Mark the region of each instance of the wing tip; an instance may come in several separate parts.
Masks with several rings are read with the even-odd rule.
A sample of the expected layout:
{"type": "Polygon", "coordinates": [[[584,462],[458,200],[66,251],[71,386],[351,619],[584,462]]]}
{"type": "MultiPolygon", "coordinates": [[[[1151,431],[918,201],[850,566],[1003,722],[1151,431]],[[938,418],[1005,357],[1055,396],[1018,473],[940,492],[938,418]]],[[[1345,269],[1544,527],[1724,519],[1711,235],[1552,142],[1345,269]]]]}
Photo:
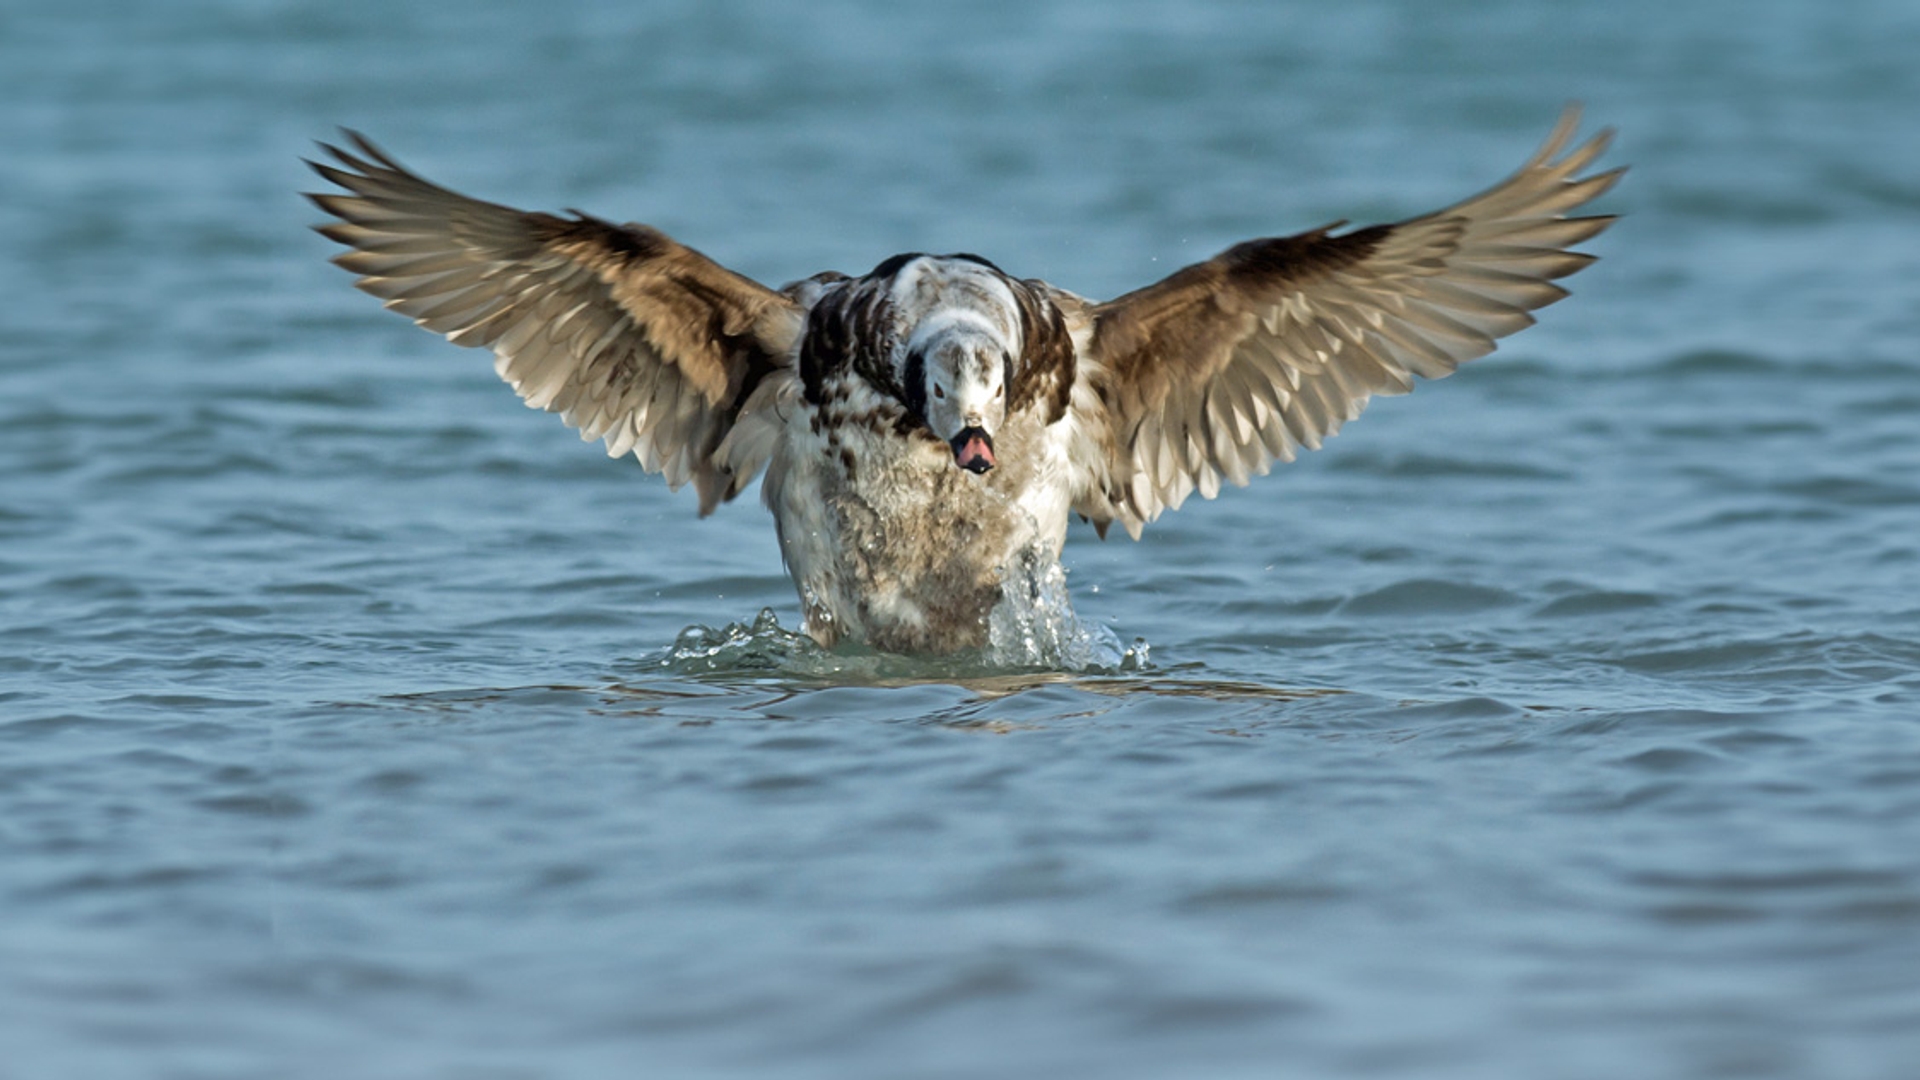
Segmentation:
{"type": "Polygon", "coordinates": [[[1583,168],[1602,155],[1611,147],[1617,135],[1617,129],[1611,125],[1602,127],[1584,141],[1576,145],[1572,142],[1584,118],[1585,108],[1582,102],[1575,100],[1564,106],[1552,129],[1540,145],[1515,174],[1520,175],[1543,169],[1569,176],[1583,168]]]}
{"type": "Polygon", "coordinates": [[[324,179],[348,190],[360,190],[355,181],[377,180],[384,174],[390,177],[396,176],[420,183],[425,182],[359,131],[342,126],[337,129],[341,141],[350,145],[352,150],[316,138],[315,146],[334,162],[304,157],[300,160],[324,179]]]}

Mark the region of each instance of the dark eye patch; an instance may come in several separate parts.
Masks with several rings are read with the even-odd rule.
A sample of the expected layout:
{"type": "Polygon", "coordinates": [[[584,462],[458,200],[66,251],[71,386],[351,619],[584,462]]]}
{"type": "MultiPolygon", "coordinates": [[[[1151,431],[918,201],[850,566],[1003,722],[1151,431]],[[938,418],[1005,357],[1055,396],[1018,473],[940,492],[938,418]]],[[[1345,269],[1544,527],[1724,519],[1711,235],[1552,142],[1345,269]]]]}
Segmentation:
{"type": "Polygon", "coordinates": [[[903,402],[911,414],[924,419],[926,414],[926,395],[925,358],[923,353],[916,351],[908,354],[902,375],[904,385],[902,387],[903,402]]]}

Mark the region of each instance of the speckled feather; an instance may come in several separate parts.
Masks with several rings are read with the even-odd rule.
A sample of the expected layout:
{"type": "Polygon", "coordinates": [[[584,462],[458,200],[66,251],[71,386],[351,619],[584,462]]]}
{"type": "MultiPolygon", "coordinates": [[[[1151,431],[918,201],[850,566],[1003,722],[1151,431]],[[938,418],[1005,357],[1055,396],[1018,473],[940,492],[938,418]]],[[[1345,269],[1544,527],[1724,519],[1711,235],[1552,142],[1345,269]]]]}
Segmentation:
{"type": "Polygon", "coordinates": [[[1604,230],[1612,218],[1566,216],[1610,188],[1621,170],[1581,176],[1608,144],[1606,132],[1569,151],[1579,112],[1569,109],[1540,150],[1503,183],[1442,211],[1396,224],[1249,241],[1115,300],[1095,304],[1038,280],[1014,278],[979,256],[896,255],[859,278],[831,272],[769,290],[646,226],[528,212],[464,197],[414,175],[359,135],[315,170],[346,192],[310,196],[338,221],[319,230],[351,249],[335,259],[387,306],[459,345],[491,348],[498,372],[522,398],[679,485],[693,480],[705,515],[759,476],[812,637],[827,645],[850,639],[893,652],[945,652],[986,645],[990,612],[1036,568],[1056,564],[1073,512],[1105,531],[1116,520],[1132,535],[1196,491],[1208,499],[1322,443],[1378,394],[1406,393],[1416,377],[1441,378],[1533,321],[1529,312],[1567,295],[1555,282],[1592,261],[1567,248],[1604,230]]]}

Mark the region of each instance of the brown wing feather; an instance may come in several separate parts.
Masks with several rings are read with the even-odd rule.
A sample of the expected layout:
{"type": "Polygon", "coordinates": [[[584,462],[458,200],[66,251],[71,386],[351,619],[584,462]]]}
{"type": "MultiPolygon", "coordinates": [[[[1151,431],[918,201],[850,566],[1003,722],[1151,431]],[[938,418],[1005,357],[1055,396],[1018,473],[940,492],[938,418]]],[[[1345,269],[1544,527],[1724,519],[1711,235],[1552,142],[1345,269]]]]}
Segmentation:
{"type": "Polygon", "coordinates": [[[768,439],[727,439],[737,423],[772,422],[748,406],[767,377],[791,378],[790,356],[804,321],[804,309],[792,299],[730,271],[645,225],[616,225],[577,213],[570,219],[467,198],[418,177],[356,133],[346,132],[359,154],[321,144],[344,168],[309,162],[319,174],[351,194],[310,194],[317,205],[340,220],[317,230],[352,249],[333,261],[360,276],[356,286],[458,345],[492,348],[498,372],[529,405],[559,414],[587,440],[603,439],[611,456],[633,452],[647,470],[663,472],[674,487],[694,479],[704,514],[741,491],[765,462],[765,453],[732,453],[734,447],[766,447],[768,439]]]}
{"type": "Polygon", "coordinates": [[[1568,218],[1564,214],[1608,190],[1622,170],[1575,178],[1606,149],[1609,131],[1564,154],[1580,118],[1576,107],[1566,112],[1542,148],[1503,184],[1433,215],[1334,235],[1336,225],[1289,237],[1248,241],[1150,286],[1093,307],[1087,378],[1097,394],[1077,420],[1110,450],[1077,494],[1075,509],[1100,524],[1118,519],[1133,533],[1196,490],[1212,498],[1222,477],[1237,485],[1331,436],[1375,395],[1410,391],[1414,375],[1435,379],[1494,348],[1495,340],[1533,323],[1529,312],[1568,295],[1552,281],[1588,265],[1593,257],[1565,249],[1602,231],[1613,219],[1607,216],[1568,218]]]}
{"type": "Polygon", "coordinates": [[[1045,423],[1051,424],[1061,419],[1068,409],[1076,376],[1076,350],[1062,302],[1078,302],[1078,297],[1068,297],[1039,280],[1010,281],[1019,310],[1022,336],[1020,360],[1008,392],[1008,410],[1013,413],[1040,406],[1045,423]]]}

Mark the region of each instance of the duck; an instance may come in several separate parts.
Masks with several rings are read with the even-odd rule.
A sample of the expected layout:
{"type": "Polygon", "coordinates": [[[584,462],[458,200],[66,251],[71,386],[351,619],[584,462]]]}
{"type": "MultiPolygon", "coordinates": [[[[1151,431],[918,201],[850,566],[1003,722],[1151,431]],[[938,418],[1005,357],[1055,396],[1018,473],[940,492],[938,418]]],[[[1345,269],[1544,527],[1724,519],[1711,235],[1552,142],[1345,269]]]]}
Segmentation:
{"type": "Polygon", "coordinates": [[[307,195],[331,220],[314,228],[347,249],[332,259],[388,308],[456,345],[491,350],[495,371],[529,407],[553,413],[615,458],[630,455],[676,490],[691,482],[703,518],[758,479],[803,612],[802,631],[827,649],[851,642],[891,654],[950,654],[987,645],[994,611],[1035,589],[1036,575],[1056,572],[1073,516],[1089,522],[1102,540],[1116,522],[1132,537],[1196,493],[1207,500],[1320,446],[1371,401],[1447,375],[1535,321],[1532,313],[1569,295],[1557,282],[1595,261],[1572,247],[1603,232],[1615,216],[1571,214],[1611,188],[1625,170],[1591,171],[1613,136],[1608,129],[1576,144],[1581,110],[1569,106],[1536,152],[1502,182],[1441,210],[1394,223],[1351,228],[1344,221],[1285,236],[1247,240],[1119,297],[1095,302],[1039,279],[1015,277],[979,254],[895,254],[859,276],[827,271],[772,289],[643,224],[518,209],[465,196],[422,178],[356,131],[307,164],[335,190],[307,195]]]}

